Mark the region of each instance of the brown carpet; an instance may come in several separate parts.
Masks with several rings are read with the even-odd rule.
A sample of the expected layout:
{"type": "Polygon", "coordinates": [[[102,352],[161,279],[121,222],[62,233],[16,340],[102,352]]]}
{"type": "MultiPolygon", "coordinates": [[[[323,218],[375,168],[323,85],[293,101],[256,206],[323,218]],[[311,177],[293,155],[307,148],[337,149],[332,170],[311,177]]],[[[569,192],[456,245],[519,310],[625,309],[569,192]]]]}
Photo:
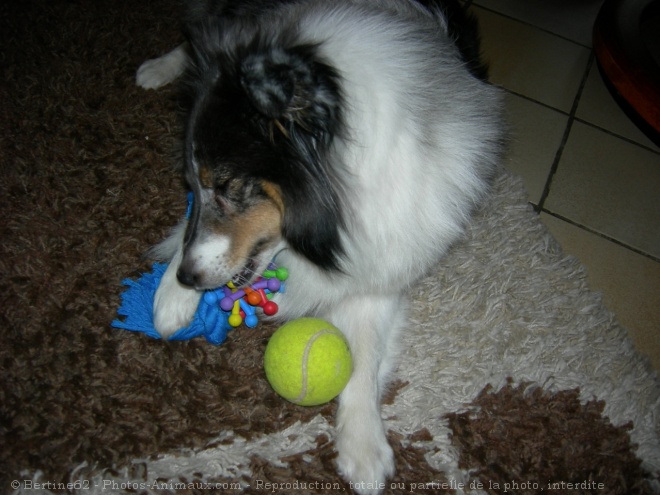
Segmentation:
{"type": "MultiPolygon", "coordinates": [[[[322,417],[331,424],[335,404],[310,409],[293,406],[278,398],[266,383],[261,366],[262,353],[272,328],[234,331],[223,346],[216,348],[201,340],[170,344],[110,328],[118,305],[122,279],[149,268],[141,255],[173,226],[185,211],[185,187],[173,169],[178,128],[175,90],[144,91],[134,86],[134,72],[141,62],[174,46],[179,39],[176,1],[20,0],[0,4],[0,159],[0,268],[2,275],[0,287],[0,493],[11,492],[11,480],[71,481],[87,474],[152,480],[147,461],[161,455],[250,441],[322,417]],[[217,437],[222,431],[232,431],[232,438],[217,437]]],[[[632,425],[613,426],[602,413],[602,403],[579,401],[577,392],[524,392],[524,387],[508,385],[498,390],[484,389],[471,406],[446,417],[462,470],[473,472],[469,482],[482,484],[486,493],[504,493],[504,485],[516,479],[539,483],[546,493],[653,493],[628,433],[632,425]],[[549,481],[591,481],[604,484],[602,489],[551,487],[549,481]]],[[[321,493],[350,490],[334,473],[332,437],[322,433],[313,448],[290,454],[273,463],[256,452],[235,478],[196,472],[193,478],[241,483],[244,493],[264,493],[252,480],[288,483],[305,478],[308,486],[291,486],[281,493],[321,493]]],[[[450,478],[428,459],[441,448],[426,448],[434,436],[422,426],[409,434],[390,430],[399,472],[388,493],[453,493],[450,478]]],[[[175,493],[208,493],[207,489],[191,486],[175,493]]],[[[534,493],[538,491],[509,486],[508,493],[534,493]]],[[[397,386],[388,401],[397,401],[397,386]]]]}

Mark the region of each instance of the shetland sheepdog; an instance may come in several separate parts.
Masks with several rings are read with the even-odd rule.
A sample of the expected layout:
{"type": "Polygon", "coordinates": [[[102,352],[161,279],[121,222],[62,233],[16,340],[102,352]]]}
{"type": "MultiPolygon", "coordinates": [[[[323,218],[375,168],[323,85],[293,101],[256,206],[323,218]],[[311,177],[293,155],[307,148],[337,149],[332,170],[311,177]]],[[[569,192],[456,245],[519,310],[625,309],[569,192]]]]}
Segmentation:
{"type": "Polygon", "coordinates": [[[337,469],[358,493],[377,493],[396,468],[380,415],[380,399],[396,366],[398,334],[405,328],[409,288],[445,255],[486,193],[500,157],[503,140],[500,91],[485,81],[486,69],[480,61],[475,20],[454,0],[197,0],[190,3],[184,29],[187,41],[162,57],[146,61],[138,70],[137,83],[144,88],[158,88],[182,75],[186,121],[183,142],[183,171],[195,198],[190,216],[156,250],[157,256],[171,260],[154,300],[154,323],[164,338],[190,322],[203,292],[231,281],[238,286],[250,284],[272,260],[290,270],[286,294],[280,298],[277,318],[285,320],[306,316],[322,317],[342,330],[349,342],[354,362],[353,376],[339,398],[336,426],[337,469]]]}

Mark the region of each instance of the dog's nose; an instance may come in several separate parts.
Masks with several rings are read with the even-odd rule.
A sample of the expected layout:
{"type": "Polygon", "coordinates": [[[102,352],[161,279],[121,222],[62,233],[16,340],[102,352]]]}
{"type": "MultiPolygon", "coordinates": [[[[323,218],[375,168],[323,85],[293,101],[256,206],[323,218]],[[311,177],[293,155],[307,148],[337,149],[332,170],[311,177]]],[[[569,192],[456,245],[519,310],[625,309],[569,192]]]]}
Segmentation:
{"type": "Polygon", "coordinates": [[[199,278],[197,274],[190,270],[186,270],[180,267],[177,272],[177,278],[180,283],[187,286],[194,287],[198,284],[199,278]]]}

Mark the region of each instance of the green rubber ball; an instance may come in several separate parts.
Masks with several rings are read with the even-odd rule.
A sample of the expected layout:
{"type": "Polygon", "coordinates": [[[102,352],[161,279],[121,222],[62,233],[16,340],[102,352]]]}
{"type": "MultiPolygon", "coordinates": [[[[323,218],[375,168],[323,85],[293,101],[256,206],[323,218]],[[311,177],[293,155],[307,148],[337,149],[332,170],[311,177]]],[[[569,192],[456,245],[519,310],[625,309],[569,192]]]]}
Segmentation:
{"type": "Polygon", "coordinates": [[[267,346],[264,357],[264,367],[267,378],[273,389],[282,397],[296,404],[304,406],[313,406],[326,403],[338,396],[348,383],[352,370],[352,357],[345,337],[336,327],[325,321],[314,318],[301,318],[286,323],[273,334],[267,346]]]}

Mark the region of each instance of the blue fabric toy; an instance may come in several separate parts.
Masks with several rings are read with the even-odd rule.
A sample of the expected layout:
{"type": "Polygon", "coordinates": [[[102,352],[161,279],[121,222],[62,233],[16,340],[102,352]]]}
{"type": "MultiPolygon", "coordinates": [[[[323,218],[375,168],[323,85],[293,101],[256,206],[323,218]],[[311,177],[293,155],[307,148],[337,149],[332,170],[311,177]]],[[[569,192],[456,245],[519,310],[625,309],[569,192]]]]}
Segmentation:
{"type": "MultiPolygon", "coordinates": [[[[210,344],[219,345],[225,341],[228,332],[243,323],[251,329],[257,325],[256,307],[261,307],[265,314],[272,315],[278,311],[277,304],[270,300],[274,292],[284,292],[284,282],[288,277],[288,271],[282,267],[276,268],[272,263],[262,276],[248,288],[236,289],[231,283],[215,290],[206,291],[189,326],[180,329],[168,338],[168,340],[187,340],[203,335],[210,344]]],[[[155,339],[161,339],[153,324],[153,303],[155,294],[168,264],[154,263],[152,272],[143,274],[138,280],[126,279],[122,283],[129,287],[121,296],[122,302],[117,314],[124,318],[115,320],[110,324],[116,328],[144,333],[155,339]]]]}
{"type": "MultiPolygon", "coordinates": [[[[203,335],[210,344],[219,345],[225,341],[228,331],[245,323],[250,329],[257,325],[256,307],[261,307],[265,315],[274,315],[278,309],[277,304],[270,300],[274,292],[284,292],[284,282],[288,277],[288,271],[283,267],[276,268],[272,262],[266,271],[251,287],[238,290],[231,283],[215,290],[206,291],[189,326],[180,329],[170,336],[168,340],[187,340],[203,335]]],[[[143,273],[138,280],[126,279],[121,283],[129,288],[121,295],[122,303],[117,313],[123,319],[116,319],[110,324],[115,328],[144,333],[153,338],[160,339],[160,334],[155,330],[153,322],[153,304],[156,291],[168,265],[155,262],[150,273],[143,273]]],[[[192,207],[193,195],[189,192],[186,218],[189,218],[192,207]]]]}

